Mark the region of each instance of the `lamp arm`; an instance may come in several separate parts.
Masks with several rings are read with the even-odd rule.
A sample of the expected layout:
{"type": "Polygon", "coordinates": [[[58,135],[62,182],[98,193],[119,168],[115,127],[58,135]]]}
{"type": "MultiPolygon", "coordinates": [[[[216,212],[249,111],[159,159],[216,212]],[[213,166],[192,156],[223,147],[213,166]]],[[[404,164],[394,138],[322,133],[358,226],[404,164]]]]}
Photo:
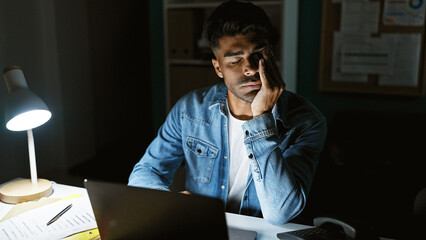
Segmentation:
{"type": "Polygon", "coordinates": [[[37,184],[37,170],[36,163],[35,150],[34,139],[32,129],[28,129],[30,130],[27,130],[28,141],[29,159],[30,166],[31,180],[32,184],[37,184]]]}

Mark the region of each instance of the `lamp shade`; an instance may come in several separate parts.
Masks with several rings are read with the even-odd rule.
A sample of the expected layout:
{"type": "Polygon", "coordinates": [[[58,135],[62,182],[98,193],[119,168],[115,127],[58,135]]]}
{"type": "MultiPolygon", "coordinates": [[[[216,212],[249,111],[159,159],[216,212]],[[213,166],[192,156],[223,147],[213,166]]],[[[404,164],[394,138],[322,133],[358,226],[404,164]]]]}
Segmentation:
{"type": "Polygon", "coordinates": [[[48,121],[51,117],[51,113],[44,101],[35,94],[29,90],[21,68],[17,66],[11,66],[4,69],[3,74],[10,93],[6,100],[5,112],[6,128],[13,131],[22,131],[32,129],[41,125],[48,121]]]}
{"type": "Polygon", "coordinates": [[[20,89],[10,94],[7,100],[5,115],[6,121],[6,126],[8,130],[15,131],[22,131],[35,128],[43,124],[48,121],[51,117],[51,113],[45,103],[34,93],[27,89],[20,89]]]}

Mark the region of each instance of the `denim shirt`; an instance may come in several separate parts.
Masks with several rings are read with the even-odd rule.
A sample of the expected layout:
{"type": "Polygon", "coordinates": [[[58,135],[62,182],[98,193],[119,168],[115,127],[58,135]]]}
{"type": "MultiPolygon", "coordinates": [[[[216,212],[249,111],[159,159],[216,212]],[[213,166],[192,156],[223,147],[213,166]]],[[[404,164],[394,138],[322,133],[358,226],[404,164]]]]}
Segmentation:
{"type": "MultiPolygon", "coordinates": [[[[242,126],[245,134],[244,139],[251,167],[245,191],[241,201],[240,214],[262,217],[272,224],[283,224],[295,217],[303,210],[316,168],[319,154],[322,149],[326,134],[326,121],[323,115],[309,102],[303,98],[288,91],[284,90],[272,112],[263,114],[248,121],[242,126]]],[[[226,204],[228,191],[229,152],[227,122],[227,88],[225,84],[221,83],[208,88],[193,91],[179,100],[168,115],[166,120],[159,130],[158,135],[149,146],[141,160],[136,164],[129,178],[129,186],[143,187],[164,190],[168,190],[177,169],[184,163],[186,168],[186,190],[194,194],[198,194],[222,199],[226,204]]]]}

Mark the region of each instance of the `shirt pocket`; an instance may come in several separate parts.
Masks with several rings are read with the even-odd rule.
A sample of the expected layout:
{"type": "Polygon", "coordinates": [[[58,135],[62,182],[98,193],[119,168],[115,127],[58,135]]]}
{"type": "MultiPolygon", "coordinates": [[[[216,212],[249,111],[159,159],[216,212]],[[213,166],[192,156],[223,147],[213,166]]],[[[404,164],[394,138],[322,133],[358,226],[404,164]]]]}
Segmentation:
{"type": "Polygon", "coordinates": [[[202,140],[195,138],[191,137],[187,137],[185,144],[187,151],[186,157],[187,165],[187,171],[190,175],[193,180],[202,183],[208,183],[210,182],[214,166],[215,160],[219,151],[218,148],[202,140]]]}

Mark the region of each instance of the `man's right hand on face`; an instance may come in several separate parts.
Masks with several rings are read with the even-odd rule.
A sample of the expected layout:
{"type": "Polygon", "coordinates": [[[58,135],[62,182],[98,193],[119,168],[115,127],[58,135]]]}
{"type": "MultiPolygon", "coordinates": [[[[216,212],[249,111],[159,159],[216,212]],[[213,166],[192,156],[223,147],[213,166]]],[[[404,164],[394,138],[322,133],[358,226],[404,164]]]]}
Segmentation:
{"type": "Polygon", "coordinates": [[[251,104],[253,118],[262,114],[266,112],[270,112],[278,100],[281,94],[284,90],[286,85],[285,85],[275,61],[273,54],[269,47],[262,50],[263,58],[259,59],[259,73],[262,86],[251,104]]]}

